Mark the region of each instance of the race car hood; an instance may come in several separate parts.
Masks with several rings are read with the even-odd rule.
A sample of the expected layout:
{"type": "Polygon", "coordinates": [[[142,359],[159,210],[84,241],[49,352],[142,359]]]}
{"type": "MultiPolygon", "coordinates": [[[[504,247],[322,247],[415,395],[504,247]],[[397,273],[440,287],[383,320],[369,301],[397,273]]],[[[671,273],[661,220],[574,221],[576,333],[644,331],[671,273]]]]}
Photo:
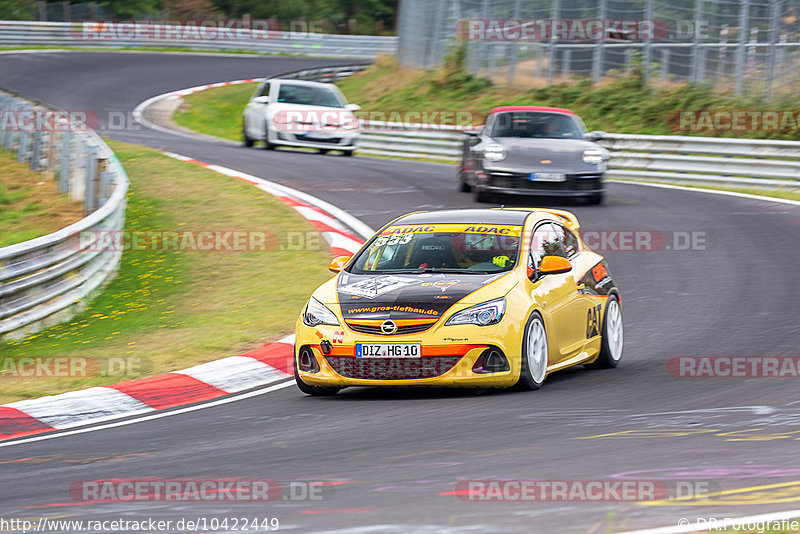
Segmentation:
{"type": "Polygon", "coordinates": [[[376,275],[359,275],[343,272],[338,278],[336,290],[344,319],[439,319],[451,307],[459,301],[470,302],[478,298],[477,303],[504,295],[516,284],[515,279],[509,272],[484,275],[478,274],[470,274],[376,275]]]}
{"type": "Polygon", "coordinates": [[[597,145],[581,139],[508,138],[493,138],[492,141],[503,146],[507,154],[505,158],[498,162],[485,162],[486,169],[510,172],[521,172],[525,173],[534,171],[567,173],[574,172],[589,172],[599,170],[597,165],[584,163],[582,159],[583,151],[590,148],[601,148],[597,145]]]}

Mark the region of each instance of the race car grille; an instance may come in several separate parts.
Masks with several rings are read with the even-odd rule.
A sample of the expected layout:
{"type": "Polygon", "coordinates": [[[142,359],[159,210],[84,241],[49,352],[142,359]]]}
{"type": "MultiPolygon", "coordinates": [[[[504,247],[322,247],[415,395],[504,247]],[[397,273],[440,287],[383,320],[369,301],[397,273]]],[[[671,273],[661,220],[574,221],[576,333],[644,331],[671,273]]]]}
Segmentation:
{"type": "Polygon", "coordinates": [[[517,173],[503,173],[501,174],[489,173],[490,186],[524,190],[540,190],[545,191],[556,190],[572,191],[579,190],[594,190],[602,188],[602,174],[567,174],[565,182],[548,182],[530,181],[527,174],[517,173]]]}
{"type": "Polygon", "coordinates": [[[397,335],[417,333],[427,331],[434,323],[425,324],[398,326],[396,331],[391,334],[386,334],[382,331],[380,326],[355,325],[347,322],[348,327],[355,332],[366,334],[381,335],[397,335]]]}
{"type": "Polygon", "coordinates": [[[304,137],[300,135],[295,135],[296,140],[306,142],[310,142],[332,144],[338,144],[342,142],[342,138],[338,137],[324,138],[314,138],[304,137]]]}
{"type": "Polygon", "coordinates": [[[444,374],[454,367],[462,356],[444,356],[413,358],[359,358],[343,356],[326,356],[326,359],[333,369],[340,375],[347,378],[364,379],[387,380],[419,379],[436,377],[444,374]]]}

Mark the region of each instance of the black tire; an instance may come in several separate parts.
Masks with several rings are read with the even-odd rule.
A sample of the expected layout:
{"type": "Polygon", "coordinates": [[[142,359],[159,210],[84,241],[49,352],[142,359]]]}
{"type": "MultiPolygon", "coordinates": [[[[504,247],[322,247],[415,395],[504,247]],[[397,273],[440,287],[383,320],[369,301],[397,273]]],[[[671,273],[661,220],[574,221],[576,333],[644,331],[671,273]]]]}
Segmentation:
{"type": "MultiPolygon", "coordinates": [[[[527,351],[529,340],[530,325],[535,321],[539,321],[544,330],[544,321],[541,315],[537,312],[533,312],[526,323],[523,338],[522,350],[520,368],[520,375],[514,389],[523,390],[536,390],[541,387],[546,378],[546,374],[541,381],[537,381],[532,375],[527,360],[527,351]]],[[[545,328],[545,339],[547,339],[545,328]]]]}
{"type": "MultiPolygon", "coordinates": [[[[604,315],[602,330],[601,349],[598,358],[592,363],[585,365],[586,368],[593,369],[604,369],[617,367],[622,356],[622,348],[620,348],[620,353],[616,359],[613,356],[613,352],[609,346],[608,323],[608,311],[613,302],[619,308],[620,314],[620,321],[622,320],[621,309],[619,306],[619,298],[615,295],[609,296],[604,315]]],[[[624,335],[623,337],[623,346],[624,344],[624,335]]]]}
{"type": "Polygon", "coordinates": [[[294,374],[297,386],[304,393],[311,396],[334,396],[341,388],[329,387],[324,387],[312,386],[304,383],[299,377],[297,358],[297,352],[295,348],[295,353],[293,358],[294,374]]]}
{"type": "Polygon", "coordinates": [[[347,157],[351,157],[353,156],[355,151],[353,150],[344,150],[346,151],[342,151],[343,156],[347,157]]]}
{"type": "Polygon", "coordinates": [[[487,192],[482,188],[476,184],[471,187],[471,191],[473,196],[473,200],[478,203],[490,202],[491,198],[491,194],[487,192]]]}
{"type": "Polygon", "coordinates": [[[329,153],[330,149],[318,149],[318,153],[323,155],[329,153]]]}
{"type": "Polygon", "coordinates": [[[459,186],[458,188],[460,192],[470,192],[472,188],[467,182],[464,174],[463,170],[459,169],[458,174],[458,178],[459,186]]]}
{"type": "Polygon", "coordinates": [[[603,203],[604,198],[604,194],[602,193],[597,193],[587,198],[587,203],[591,205],[599,205],[603,203]]]}
{"type": "Polygon", "coordinates": [[[243,143],[245,147],[250,148],[254,146],[255,140],[247,135],[246,127],[246,123],[243,123],[242,132],[243,139],[243,143]]]}

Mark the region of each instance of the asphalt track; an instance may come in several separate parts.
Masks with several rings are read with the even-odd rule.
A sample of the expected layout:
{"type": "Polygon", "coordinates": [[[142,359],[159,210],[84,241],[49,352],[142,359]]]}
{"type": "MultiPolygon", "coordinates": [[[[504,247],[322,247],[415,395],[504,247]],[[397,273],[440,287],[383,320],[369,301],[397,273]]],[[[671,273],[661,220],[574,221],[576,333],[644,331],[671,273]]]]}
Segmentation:
{"type": "MultiPolygon", "coordinates": [[[[600,207],[566,204],[580,217],[584,230],[652,230],[670,237],[673,232],[703,232],[705,250],[606,251],[623,296],[627,346],[621,367],[609,371],[570,370],[550,377],[544,388],[536,392],[472,394],[437,390],[346,390],[332,398],[307,398],[292,386],[227,404],[125,426],[0,448],[0,518],[56,516],[75,519],[218,517],[278,517],[283,530],[326,532],[600,532],[676,524],[680,518],[739,516],[795,508],[800,491],[790,485],[779,503],[770,486],[800,480],[797,456],[800,421],[797,379],[695,379],[671,377],[664,364],[673,356],[800,356],[800,291],[797,281],[800,240],[800,207],[738,198],[617,183],[609,185],[608,203],[600,207]],[[658,480],[707,482],[711,491],[766,486],[746,505],[724,505],[722,495],[700,505],[645,506],[631,502],[465,502],[454,495],[458,481],[481,479],[604,480],[624,476],[658,480]],[[253,477],[288,481],[341,481],[326,488],[323,501],[279,501],[271,503],[85,503],[72,500],[68,487],[77,480],[253,477]]],[[[285,151],[271,152],[185,138],[160,132],[133,129],[108,133],[112,139],[145,144],[254,174],[317,195],[375,226],[409,210],[473,206],[469,195],[456,192],[454,170],[450,166],[285,151]]],[[[327,60],[86,52],[0,55],[0,85],[65,109],[131,112],[138,103],[157,94],[204,83],[269,75],[306,66],[337,63],[327,60]]]]}

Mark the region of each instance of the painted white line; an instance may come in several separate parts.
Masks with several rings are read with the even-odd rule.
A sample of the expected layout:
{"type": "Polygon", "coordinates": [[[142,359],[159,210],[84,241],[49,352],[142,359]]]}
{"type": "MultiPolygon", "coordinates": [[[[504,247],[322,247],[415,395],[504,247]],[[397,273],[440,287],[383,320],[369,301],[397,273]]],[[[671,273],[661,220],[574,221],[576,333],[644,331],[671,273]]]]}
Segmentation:
{"type": "Polygon", "coordinates": [[[117,418],[154,411],[153,408],[111,387],[92,387],[92,388],[12,403],[5,406],[17,409],[34,418],[56,429],[63,429],[106,421],[117,418]]]}
{"type": "Polygon", "coordinates": [[[706,193],[756,200],[774,202],[796,206],[800,206],[800,201],[738,192],[703,188],[690,187],[678,185],[643,182],[638,182],[612,179],[606,181],[614,183],[636,185],[660,188],[706,193]]]}
{"type": "MultiPolygon", "coordinates": [[[[721,519],[712,525],[709,524],[701,525],[697,522],[691,523],[692,522],[672,526],[621,532],[620,534],[689,534],[697,532],[720,531],[726,528],[734,528],[753,524],[777,522],[793,519],[800,517],[800,510],[789,510],[791,511],[778,512],[735,518],[721,519]]],[[[679,521],[691,521],[686,518],[683,518],[679,521]]]]}
{"type": "Polygon", "coordinates": [[[230,403],[264,394],[284,388],[295,385],[294,379],[272,385],[260,390],[257,390],[232,397],[227,397],[197,405],[166,412],[160,412],[150,415],[134,419],[116,422],[88,428],[73,430],[55,434],[44,434],[16,441],[6,442],[0,442],[0,448],[57,438],[123,426],[138,423],[185,413],[230,403]]]}
{"type": "Polygon", "coordinates": [[[229,393],[234,393],[271,383],[291,377],[291,376],[271,366],[253,358],[242,356],[234,356],[213,361],[186,369],[172,372],[172,374],[184,374],[229,393]]]}

